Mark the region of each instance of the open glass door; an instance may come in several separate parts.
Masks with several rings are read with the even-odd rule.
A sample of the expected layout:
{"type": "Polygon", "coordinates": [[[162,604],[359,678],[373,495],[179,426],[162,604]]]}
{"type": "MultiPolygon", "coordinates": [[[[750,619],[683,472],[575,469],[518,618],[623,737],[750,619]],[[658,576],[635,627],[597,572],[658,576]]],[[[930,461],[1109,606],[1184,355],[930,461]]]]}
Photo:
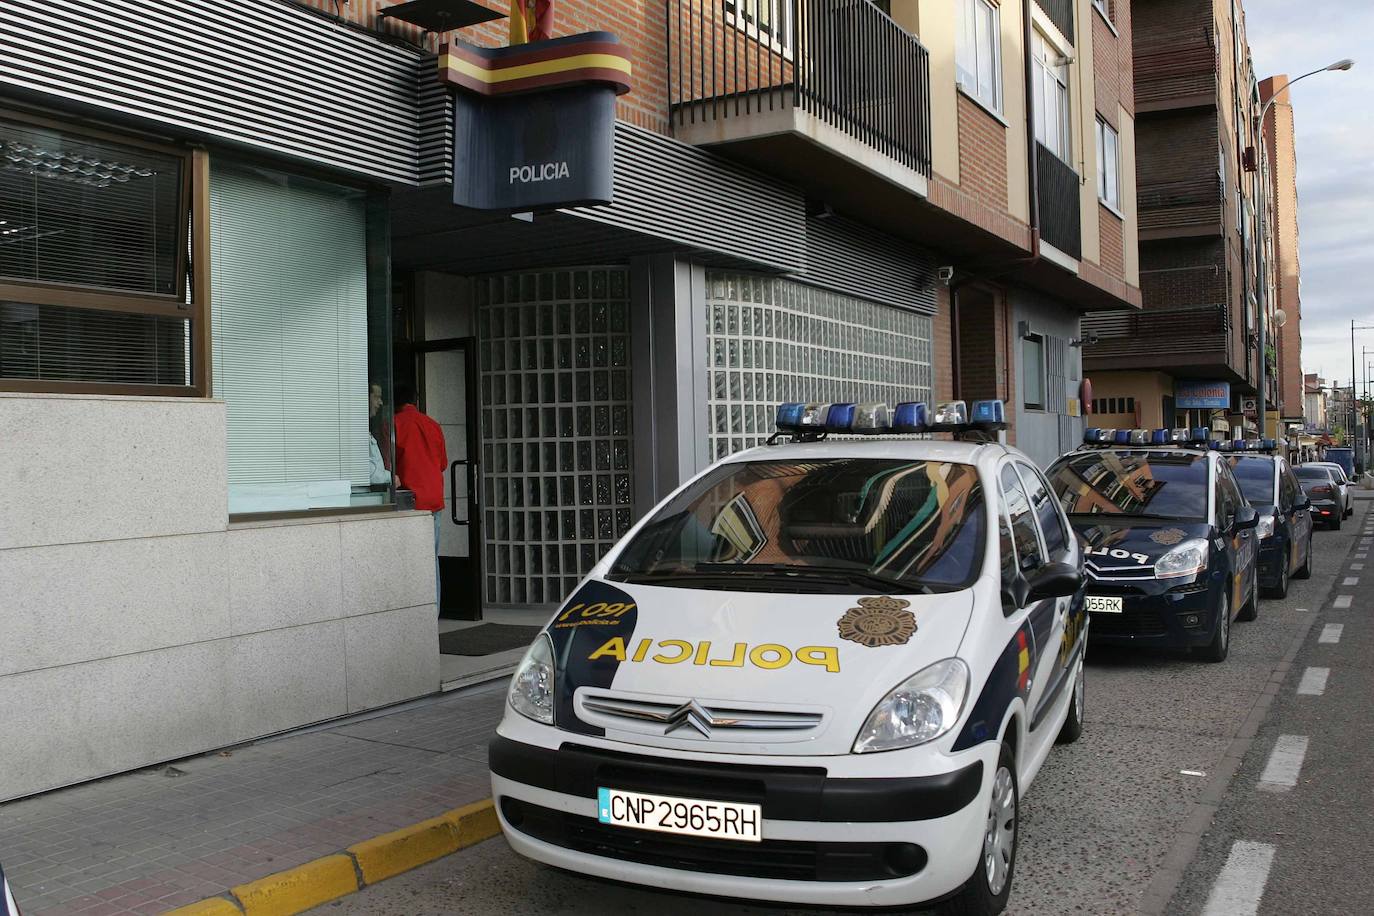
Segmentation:
{"type": "Polygon", "coordinates": [[[438,556],[440,583],[440,617],[479,621],[482,617],[480,554],[480,513],[478,509],[478,482],[476,416],[476,365],[472,338],[424,343],[419,354],[419,374],[423,381],[425,412],[443,428],[450,465],[445,475],[445,508],[442,512],[438,556]]]}

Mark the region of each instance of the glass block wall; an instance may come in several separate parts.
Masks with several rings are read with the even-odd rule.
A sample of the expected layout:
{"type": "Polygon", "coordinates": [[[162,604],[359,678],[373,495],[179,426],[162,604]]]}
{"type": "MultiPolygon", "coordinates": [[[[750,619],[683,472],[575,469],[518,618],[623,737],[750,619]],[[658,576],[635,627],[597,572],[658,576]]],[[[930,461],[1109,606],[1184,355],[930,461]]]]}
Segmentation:
{"type": "Polygon", "coordinates": [[[485,598],[487,605],[536,605],[557,603],[633,523],[633,497],[628,272],[618,267],[531,272],[482,278],[475,284],[480,362],[485,598]]]}
{"type": "Polygon", "coordinates": [[[931,317],[784,280],[744,274],[709,272],[707,278],[708,423],[712,460],[760,444],[771,434],[777,405],[784,401],[885,401],[930,400],[932,384],[931,317]]]}

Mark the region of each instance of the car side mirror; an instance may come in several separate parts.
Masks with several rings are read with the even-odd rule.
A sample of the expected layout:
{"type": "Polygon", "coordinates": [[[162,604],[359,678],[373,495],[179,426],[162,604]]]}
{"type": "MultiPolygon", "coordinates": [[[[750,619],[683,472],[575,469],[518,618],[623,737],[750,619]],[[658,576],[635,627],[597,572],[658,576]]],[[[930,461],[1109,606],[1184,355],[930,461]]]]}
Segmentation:
{"type": "Polygon", "coordinates": [[[1009,615],[1029,603],[1029,584],[1025,576],[1018,571],[1008,580],[1004,580],[1001,591],[1001,601],[1004,615],[1009,615]]]}
{"type": "Polygon", "coordinates": [[[1251,506],[1242,506],[1237,509],[1235,517],[1234,526],[1235,530],[1239,531],[1252,529],[1257,526],[1259,518],[1259,514],[1255,508],[1251,506]]]}
{"type": "Polygon", "coordinates": [[[1044,566],[1028,581],[1026,603],[1053,598],[1073,596],[1082,586],[1084,580],[1082,572],[1077,566],[1065,563],[1052,563],[1044,566]]]}

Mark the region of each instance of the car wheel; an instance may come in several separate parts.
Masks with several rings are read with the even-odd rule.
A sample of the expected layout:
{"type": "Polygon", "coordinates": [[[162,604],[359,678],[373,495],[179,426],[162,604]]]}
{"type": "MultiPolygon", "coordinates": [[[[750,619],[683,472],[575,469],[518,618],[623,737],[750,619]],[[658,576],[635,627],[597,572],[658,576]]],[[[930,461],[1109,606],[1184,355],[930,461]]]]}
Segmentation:
{"type": "Polygon", "coordinates": [[[1342,516],[1338,514],[1333,517],[1333,518],[1330,524],[1330,530],[1337,531],[1341,530],[1342,524],[1342,516]]]}
{"type": "Polygon", "coordinates": [[[1056,743],[1061,744],[1073,743],[1081,736],[1083,729],[1085,702],[1085,659],[1080,656],[1073,679],[1073,692],[1066,718],[1056,739],[1056,743]]]}
{"type": "Polygon", "coordinates": [[[1231,624],[1229,606],[1229,598],[1223,594],[1219,611],[1219,619],[1216,631],[1212,640],[1202,651],[1202,655],[1205,660],[1216,663],[1224,661],[1228,657],[1231,624]]]}
{"type": "Polygon", "coordinates": [[[1312,573],[1312,537],[1310,533],[1307,542],[1307,546],[1303,565],[1294,571],[1293,578],[1306,580],[1310,578],[1312,573]]]}
{"type": "Polygon", "coordinates": [[[948,916],[994,916],[1005,909],[1010,893],[1015,867],[1019,825],[1019,795],[1014,756],[1009,745],[1002,743],[988,808],[981,852],[977,868],[956,894],[942,905],[940,912],[948,916]]]}
{"type": "Polygon", "coordinates": [[[1238,621],[1248,622],[1257,619],[1258,613],[1260,589],[1258,575],[1256,571],[1248,601],[1242,607],[1237,616],[1238,621]]]}
{"type": "MultiPolygon", "coordinates": [[[[1279,566],[1279,580],[1277,585],[1269,589],[1264,589],[1264,597],[1287,597],[1287,557],[1279,566]]],[[[1242,621],[1253,621],[1254,617],[1253,613],[1249,618],[1242,612],[1241,617],[1242,621]]]]}

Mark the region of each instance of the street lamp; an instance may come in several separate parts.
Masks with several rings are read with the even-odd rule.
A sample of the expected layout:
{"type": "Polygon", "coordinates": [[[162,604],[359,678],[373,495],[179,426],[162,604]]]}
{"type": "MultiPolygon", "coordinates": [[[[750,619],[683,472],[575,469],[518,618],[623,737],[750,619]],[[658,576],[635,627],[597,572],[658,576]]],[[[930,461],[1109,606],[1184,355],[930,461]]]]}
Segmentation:
{"type": "Polygon", "coordinates": [[[1351,325],[1351,365],[1352,369],[1350,414],[1351,422],[1351,435],[1354,442],[1354,461],[1357,467],[1362,467],[1361,452],[1361,437],[1358,432],[1358,411],[1356,405],[1355,372],[1355,333],[1357,329],[1374,329],[1374,324],[1358,324],[1352,318],[1351,325]]]}
{"type": "MultiPolygon", "coordinates": [[[[1265,220],[1269,188],[1267,174],[1261,168],[1260,177],[1261,194],[1258,218],[1259,244],[1261,255],[1261,313],[1259,323],[1259,364],[1258,377],[1257,416],[1261,439],[1267,435],[1266,374],[1266,334],[1269,309],[1268,256],[1265,231],[1265,220]]],[[[1286,91],[1299,81],[1322,72],[1351,70],[1355,62],[1351,59],[1345,58],[1318,69],[1303,74],[1289,82],[1263,104],[1258,119],[1259,163],[1267,161],[1265,145],[1265,120],[1270,107],[1282,92],[1286,91]]],[[[1352,395],[1354,382],[1353,333],[1352,329],[1352,395]]]]}

